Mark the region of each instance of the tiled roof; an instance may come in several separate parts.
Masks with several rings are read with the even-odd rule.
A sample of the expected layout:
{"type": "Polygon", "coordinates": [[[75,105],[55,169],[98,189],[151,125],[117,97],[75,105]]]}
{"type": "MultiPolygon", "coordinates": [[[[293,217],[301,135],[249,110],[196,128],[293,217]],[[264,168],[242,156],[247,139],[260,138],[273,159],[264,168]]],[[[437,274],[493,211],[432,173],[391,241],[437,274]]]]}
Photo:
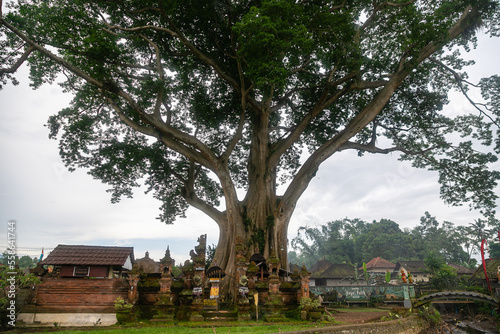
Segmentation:
{"type": "Polygon", "coordinates": [[[120,247],[98,246],[70,245],[58,245],[42,262],[42,264],[49,265],[104,265],[123,266],[129,257],[132,262],[134,261],[133,247],[120,247]]]}
{"type": "MultiPolygon", "coordinates": [[[[355,270],[356,270],[353,265],[347,264],[333,264],[326,270],[321,274],[320,278],[331,278],[340,279],[350,277],[354,277],[355,275],[355,270]]],[[[358,276],[360,274],[359,270],[358,272],[358,276]]]]}
{"type": "Polygon", "coordinates": [[[447,265],[453,268],[457,271],[457,274],[468,275],[470,275],[474,273],[474,270],[466,268],[466,267],[460,265],[454,264],[449,264],[447,265]]]}
{"type": "Polygon", "coordinates": [[[376,268],[388,269],[392,269],[397,265],[384,259],[380,257],[375,257],[377,258],[374,258],[366,264],[367,269],[376,268]]]}
{"type": "Polygon", "coordinates": [[[323,272],[331,267],[333,264],[327,260],[320,260],[314,264],[309,270],[312,274],[312,277],[320,277],[323,272]]]}
{"type": "Polygon", "coordinates": [[[408,270],[413,273],[422,272],[426,272],[427,270],[424,261],[399,261],[396,266],[394,270],[399,272],[399,269],[402,267],[407,270],[408,270]]]}

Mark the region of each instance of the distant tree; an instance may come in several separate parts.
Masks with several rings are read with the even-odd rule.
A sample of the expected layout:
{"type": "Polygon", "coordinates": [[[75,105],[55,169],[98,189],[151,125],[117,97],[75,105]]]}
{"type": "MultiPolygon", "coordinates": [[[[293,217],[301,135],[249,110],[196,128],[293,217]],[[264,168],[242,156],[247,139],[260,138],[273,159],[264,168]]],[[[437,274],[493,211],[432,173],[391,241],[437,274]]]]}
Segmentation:
{"type": "Polygon", "coordinates": [[[495,241],[490,243],[489,246],[489,257],[492,258],[500,258],[500,244],[496,239],[495,241]]]}
{"type": "Polygon", "coordinates": [[[28,268],[35,268],[38,261],[39,260],[35,257],[32,258],[32,257],[26,255],[19,258],[18,265],[19,263],[19,268],[23,269],[28,268]]]}
{"type": "Polygon", "coordinates": [[[418,258],[423,259],[427,258],[430,253],[439,254],[447,263],[464,264],[469,264],[470,259],[466,251],[462,248],[463,240],[463,236],[460,229],[455,227],[453,223],[445,221],[440,225],[436,218],[426,211],[423,217],[421,217],[420,222],[412,231],[412,235],[416,252],[418,258]]]}
{"type": "Polygon", "coordinates": [[[424,260],[426,268],[430,276],[431,283],[436,289],[441,290],[451,289],[457,285],[457,273],[455,269],[447,265],[444,258],[434,252],[430,252],[425,260],[424,260]]]}
{"type": "Polygon", "coordinates": [[[294,264],[304,264],[306,263],[302,260],[301,259],[300,255],[295,251],[293,250],[289,250],[288,255],[288,257],[289,263],[294,264]]]}
{"type": "Polygon", "coordinates": [[[405,233],[401,230],[396,222],[388,219],[382,219],[379,221],[374,221],[373,223],[369,224],[364,234],[363,233],[362,257],[364,261],[368,261],[375,257],[381,257],[389,261],[395,261],[405,259],[403,255],[408,252],[408,247],[412,246],[405,237],[405,233]]]}
{"type": "Polygon", "coordinates": [[[472,267],[476,261],[473,257],[475,255],[479,255],[482,241],[484,238],[492,245],[498,242],[498,230],[500,230],[500,225],[497,219],[491,217],[487,220],[483,219],[476,219],[471,224],[459,227],[458,230],[461,236],[461,243],[467,254],[468,258],[469,267],[472,267]]]}
{"type": "Polygon", "coordinates": [[[325,259],[331,262],[340,263],[344,262],[351,263],[361,263],[361,257],[356,256],[361,253],[356,252],[355,246],[357,238],[363,235],[366,228],[366,222],[358,219],[346,219],[329,222],[324,225],[317,227],[300,227],[295,238],[292,241],[292,247],[300,254],[299,258],[308,266],[313,264],[320,259],[325,259]]]}
{"type": "Polygon", "coordinates": [[[315,227],[299,227],[296,237],[291,242],[293,252],[292,257],[298,264],[305,263],[308,267],[321,259],[325,259],[334,262],[362,263],[367,262],[376,257],[381,257],[392,262],[403,260],[422,260],[428,257],[431,253],[436,254],[449,263],[458,264],[470,267],[475,264],[475,259],[470,259],[466,251],[462,248],[463,240],[463,235],[460,229],[450,222],[439,223],[430,213],[426,212],[421,218],[420,224],[412,229],[401,230],[397,223],[389,219],[383,219],[369,223],[356,219],[346,219],[334,221],[315,227]]]}
{"type": "MultiPolygon", "coordinates": [[[[4,265],[8,265],[8,261],[9,255],[7,251],[4,251],[1,255],[0,262],[4,265]]],[[[16,254],[15,259],[16,264],[18,263],[19,259],[17,255],[16,254]]]]}

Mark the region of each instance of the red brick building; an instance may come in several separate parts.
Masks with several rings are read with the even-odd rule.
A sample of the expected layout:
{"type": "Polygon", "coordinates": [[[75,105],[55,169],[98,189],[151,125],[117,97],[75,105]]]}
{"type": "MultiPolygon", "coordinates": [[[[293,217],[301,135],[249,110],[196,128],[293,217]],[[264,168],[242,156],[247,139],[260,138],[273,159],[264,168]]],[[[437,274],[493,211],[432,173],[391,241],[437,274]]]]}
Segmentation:
{"type": "Polygon", "coordinates": [[[111,325],[117,322],[114,303],[117,298],[127,299],[131,287],[127,279],[123,278],[134,262],[133,247],[119,247],[68,245],[58,245],[40,264],[54,267],[50,274],[43,277],[41,283],[36,286],[34,298],[30,304],[26,305],[18,316],[18,320],[26,325],[43,326],[57,324],[63,326],[78,326],[111,325]]]}
{"type": "Polygon", "coordinates": [[[76,245],[58,245],[42,262],[43,265],[51,265],[59,270],[59,277],[120,278],[122,277],[124,272],[132,269],[132,264],[134,261],[134,256],[133,247],[92,246],[76,245]]]}

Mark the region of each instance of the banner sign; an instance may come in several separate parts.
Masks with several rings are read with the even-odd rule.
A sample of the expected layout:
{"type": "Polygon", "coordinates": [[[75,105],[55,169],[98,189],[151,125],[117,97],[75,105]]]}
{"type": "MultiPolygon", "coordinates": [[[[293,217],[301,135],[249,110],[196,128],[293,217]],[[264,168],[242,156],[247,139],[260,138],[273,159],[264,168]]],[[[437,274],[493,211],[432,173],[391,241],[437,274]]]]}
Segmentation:
{"type": "Polygon", "coordinates": [[[197,296],[200,296],[203,292],[202,287],[194,287],[193,290],[193,294],[197,296]]]}
{"type": "Polygon", "coordinates": [[[210,299],[217,299],[219,296],[219,284],[217,283],[213,283],[210,290],[210,299]]]}

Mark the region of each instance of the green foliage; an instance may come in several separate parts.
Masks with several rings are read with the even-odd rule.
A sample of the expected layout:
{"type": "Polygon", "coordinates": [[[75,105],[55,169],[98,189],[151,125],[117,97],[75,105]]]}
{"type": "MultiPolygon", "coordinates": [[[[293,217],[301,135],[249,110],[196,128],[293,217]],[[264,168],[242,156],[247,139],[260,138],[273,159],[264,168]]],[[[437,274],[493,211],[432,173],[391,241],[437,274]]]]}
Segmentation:
{"type": "Polygon", "coordinates": [[[130,304],[122,298],[121,297],[117,297],[119,298],[115,299],[114,304],[115,310],[120,311],[126,310],[130,310],[133,308],[133,304],[130,304]]]}
{"type": "Polygon", "coordinates": [[[35,268],[38,261],[39,260],[35,257],[32,258],[32,257],[26,255],[19,258],[18,264],[21,269],[30,268],[35,268]]]}
{"type": "Polygon", "coordinates": [[[265,239],[266,234],[264,230],[259,228],[255,228],[257,229],[254,229],[251,239],[252,243],[258,247],[261,252],[263,251],[265,246],[266,238],[265,239]]]}
{"type": "Polygon", "coordinates": [[[246,74],[254,82],[255,86],[263,90],[275,87],[280,90],[284,89],[288,83],[287,80],[292,70],[304,61],[304,56],[310,53],[314,42],[312,34],[306,25],[311,19],[303,6],[297,5],[295,1],[287,0],[283,1],[271,0],[263,0],[259,6],[252,6],[239,22],[234,25],[233,30],[238,37],[239,50],[237,54],[245,64],[246,74]]]}
{"type": "MultiPolygon", "coordinates": [[[[467,235],[462,232],[462,226],[456,226],[450,222],[445,222],[441,224],[427,212],[421,218],[420,223],[412,229],[401,230],[396,222],[388,219],[383,219],[369,223],[356,219],[347,219],[329,222],[322,226],[316,228],[308,227],[300,227],[296,236],[292,241],[292,247],[294,251],[289,253],[289,258],[291,262],[298,264],[304,263],[309,267],[321,259],[325,259],[333,263],[366,263],[376,257],[381,257],[391,262],[395,263],[401,260],[421,260],[426,258],[431,254],[439,254],[445,262],[463,265],[467,267],[474,266],[475,262],[464,248],[467,243],[472,244],[475,239],[467,239],[467,235]]],[[[390,276],[386,279],[390,280],[390,276]]]]}
{"type": "MultiPolygon", "coordinates": [[[[265,220],[254,232],[252,222],[233,219],[252,201],[258,202],[252,210],[281,217],[283,212],[291,212],[323,162],[343,150],[378,153],[398,152],[400,160],[411,161],[414,167],[438,171],[442,199],[453,206],[465,203],[491,217],[495,213],[499,172],[491,168],[499,155],[500,81],[497,75],[479,81],[483,100],[472,112],[455,117],[442,112],[452,88],[467,92],[465,67],[472,63],[462,60],[457,45],[467,50],[475,45],[478,25],[482,24],[485,32],[498,37],[500,9],[496,0],[407,2],[337,1],[252,0],[244,1],[103,1],[35,0],[10,2],[0,20],[0,86],[17,82],[12,73],[22,61],[29,65],[31,83],[34,88],[62,77],[61,87],[75,97],[69,106],[49,119],[50,137],[59,140],[60,155],[68,169],[82,168],[109,186],[112,202],[131,196],[142,183],[161,204],[159,219],[167,224],[184,215],[190,205],[202,210],[228,231],[239,230],[230,224],[242,224],[262,250],[271,245],[262,228],[272,222],[265,220]],[[278,185],[286,185],[282,196],[277,195],[278,185]],[[220,209],[221,197],[228,207],[220,209]],[[240,189],[248,191],[240,199],[240,189]],[[382,142],[388,149],[375,146],[382,142]]],[[[337,261],[361,262],[362,258],[389,255],[397,251],[407,260],[426,252],[419,245],[436,247],[446,228],[438,227],[439,235],[423,234],[422,243],[409,243],[418,236],[400,230],[394,222],[382,220],[369,226],[345,221],[334,222],[325,231],[301,230],[313,239],[327,234],[332,246],[307,249],[297,240],[306,257],[328,256],[337,261]],[[370,237],[365,228],[378,233],[379,237],[370,237]]],[[[456,244],[446,244],[446,260],[462,257],[456,244]]],[[[287,222],[273,222],[273,226],[289,226],[287,222]]],[[[435,227],[422,226],[423,233],[435,227]]]]}
{"type": "Polygon", "coordinates": [[[205,257],[205,269],[208,270],[208,269],[212,263],[214,258],[216,249],[216,245],[214,244],[207,246],[205,257]]]}
{"type": "Polygon", "coordinates": [[[300,310],[296,309],[291,309],[293,310],[289,310],[284,313],[284,316],[289,319],[297,320],[301,320],[300,314],[300,310]]]}
{"type": "Polygon", "coordinates": [[[137,287],[138,291],[143,292],[156,292],[160,290],[160,285],[157,279],[149,279],[146,277],[142,277],[142,274],[139,282],[137,287]]]}
{"type": "Polygon", "coordinates": [[[391,279],[391,274],[389,270],[387,270],[385,274],[385,279],[386,283],[389,283],[391,279]]]}
{"type": "Polygon", "coordinates": [[[300,300],[299,310],[312,310],[320,307],[321,305],[320,301],[317,299],[313,299],[306,297],[302,297],[300,300]]]}
{"type": "Polygon", "coordinates": [[[440,314],[435,308],[431,306],[427,307],[424,306],[419,309],[419,315],[433,326],[440,326],[443,322],[443,321],[440,314]]]}
{"type": "Polygon", "coordinates": [[[492,258],[499,258],[500,256],[500,243],[491,243],[489,246],[489,257],[492,258]]]}
{"type": "Polygon", "coordinates": [[[266,217],[266,229],[269,230],[274,227],[275,221],[275,217],[272,215],[266,217]]]}
{"type": "Polygon", "coordinates": [[[384,316],[380,319],[383,321],[387,321],[394,320],[406,317],[413,315],[413,313],[411,309],[409,309],[400,307],[398,308],[393,308],[390,313],[386,316],[384,316]]]}
{"type": "Polygon", "coordinates": [[[455,269],[447,265],[443,258],[431,252],[425,260],[426,267],[429,272],[431,280],[431,284],[438,290],[451,290],[458,285],[457,274],[455,269]]]}
{"type": "Polygon", "coordinates": [[[6,266],[0,266],[0,309],[4,309],[8,306],[10,301],[18,295],[20,289],[30,287],[32,287],[36,284],[40,283],[40,279],[33,274],[25,275],[22,270],[18,269],[11,269],[6,266]]]}
{"type": "Polygon", "coordinates": [[[291,245],[297,252],[298,258],[296,263],[300,264],[304,263],[308,267],[312,266],[316,261],[323,258],[332,262],[341,263],[345,261],[349,263],[361,262],[360,243],[362,240],[361,236],[366,232],[366,222],[356,219],[344,219],[331,222],[317,228],[309,227],[300,227],[297,234],[297,237],[293,239],[291,245]]]}

